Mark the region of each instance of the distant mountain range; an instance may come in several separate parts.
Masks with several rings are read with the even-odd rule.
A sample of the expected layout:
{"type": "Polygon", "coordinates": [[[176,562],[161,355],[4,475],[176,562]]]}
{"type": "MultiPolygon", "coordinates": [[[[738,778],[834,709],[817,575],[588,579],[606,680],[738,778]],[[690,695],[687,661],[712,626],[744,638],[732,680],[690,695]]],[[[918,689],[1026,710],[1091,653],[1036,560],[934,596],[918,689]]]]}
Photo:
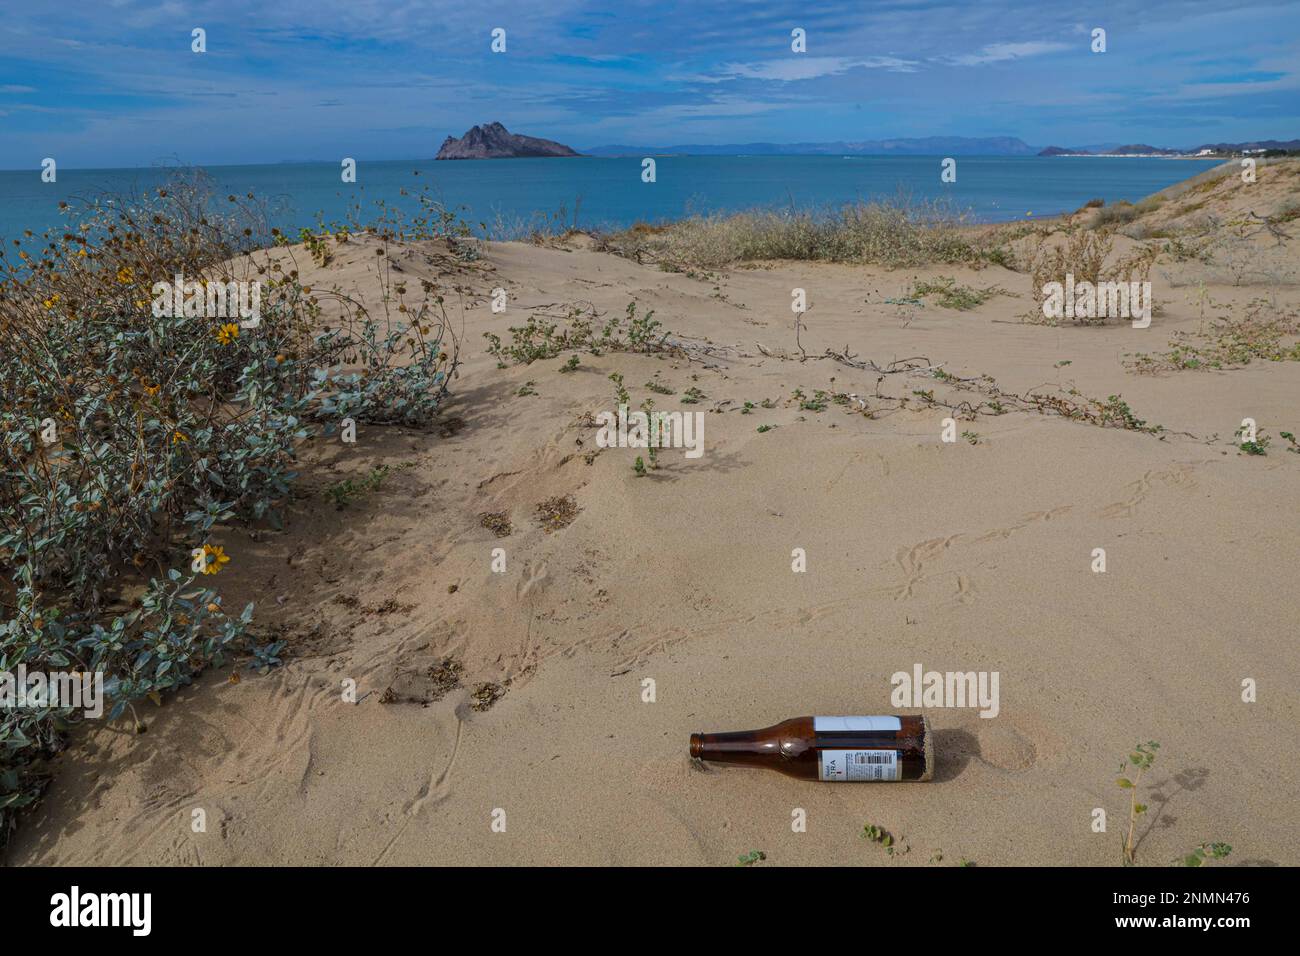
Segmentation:
{"type": "Polygon", "coordinates": [[[1239,153],[1248,149],[1300,150],[1300,140],[1282,141],[1270,140],[1242,143],[1220,143],[1188,148],[1159,147],[1143,144],[1104,143],[1070,147],[1049,146],[1045,148],[1034,147],[1015,137],[935,137],[905,138],[817,143],[778,144],[764,142],[747,144],[648,146],[614,145],[593,147],[585,151],[587,155],[600,156],[695,155],[930,155],[953,156],[967,155],[1006,156],[1110,155],[1194,155],[1206,148],[1222,154],[1239,153]]]}
{"type": "Polygon", "coordinates": [[[1300,140],[1283,141],[1266,140],[1241,143],[1220,143],[1188,148],[1165,148],[1142,144],[1132,144],[1119,146],[1047,147],[1037,154],[1041,156],[1090,155],[1132,156],[1139,155],[1196,155],[1208,150],[1216,154],[1225,154],[1241,153],[1248,150],[1300,150],[1300,140]]]}
{"type": "Polygon", "coordinates": [[[1104,143],[1070,147],[1050,146],[1039,149],[1016,137],[975,137],[943,136],[785,144],[763,142],[739,144],[688,144],[664,146],[610,145],[591,147],[581,154],[556,141],[510,133],[501,123],[497,122],[472,127],[461,138],[447,136],[435,158],[441,160],[528,157],[571,157],[581,155],[600,157],[674,155],[837,155],[856,156],[877,155],[978,156],[1145,155],[1195,155],[1206,149],[1218,154],[1240,153],[1246,150],[1300,150],[1300,140],[1210,144],[1188,148],[1173,148],[1139,144],[1104,143]]]}
{"type": "Polygon", "coordinates": [[[572,157],[580,155],[569,147],[550,140],[510,133],[499,121],[480,126],[476,125],[459,138],[449,136],[445,139],[435,159],[442,160],[490,159],[528,157],[572,157]]]}
{"type": "Polygon", "coordinates": [[[1033,156],[1038,150],[1015,137],[931,137],[787,144],[758,143],[711,145],[694,144],[661,146],[612,145],[594,147],[585,151],[588,156],[647,156],[671,154],[684,155],[982,155],[1033,156]]]}
{"type": "Polygon", "coordinates": [[[1136,155],[1182,155],[1187,151],[1174,149],[1168,149],[1142,144],[1131,144],[1129,145],[1108,145],[1084,147],[1065,147],[1049,146],[1040,151],[1037,155],[1042,156],[1083,155],[1109,155],[1113,156],[1136,155]]]}

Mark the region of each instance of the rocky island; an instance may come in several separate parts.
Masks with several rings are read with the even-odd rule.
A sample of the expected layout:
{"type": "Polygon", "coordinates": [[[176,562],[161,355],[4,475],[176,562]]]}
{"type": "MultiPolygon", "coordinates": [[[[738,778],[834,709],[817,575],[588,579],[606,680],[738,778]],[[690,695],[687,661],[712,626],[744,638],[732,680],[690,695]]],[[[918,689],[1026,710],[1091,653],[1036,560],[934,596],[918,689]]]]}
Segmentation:
{"type": "Polygon", "coordinates": [[[444,160],[517,158],[524,157],[575,157],[581,155],[565,145],[546,139],[510,133],[500,122],[494,122],[483,126],[476,125],[459,138],[448,136],[444,141],[435,159],[444,160]]]}

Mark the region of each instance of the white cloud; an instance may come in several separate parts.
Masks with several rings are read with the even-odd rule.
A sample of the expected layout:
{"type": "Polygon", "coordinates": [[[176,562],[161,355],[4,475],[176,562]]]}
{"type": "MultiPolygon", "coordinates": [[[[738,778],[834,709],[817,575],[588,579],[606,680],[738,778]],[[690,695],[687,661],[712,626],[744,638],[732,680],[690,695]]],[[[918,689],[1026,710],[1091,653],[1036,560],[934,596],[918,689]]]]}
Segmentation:
{"type": "Polygon", "coordinates": [[[975,53],[957,55],[945,58],[946,62],[956,65],[969,66],[1013,60],[1050,53],[1063,51],[1072,48],[1067,44],[1051,41],[1027,41],[1016,43],[1000,43],[987,45],[975,53]]]}
{"type": "Polygon", "coordinates": [[[716,83],[739,79],[754,79],[787,82],[812,79],[841,74],[857,68],[872,69],[884,69],[896,72],[915,72],[916,62],[893,57],[852,58],[848,57],[812,57],[800,55],[781,59],[747,63],[731,63],[720,65],[716,72],[690,78],[698,81],[716,83]]]}

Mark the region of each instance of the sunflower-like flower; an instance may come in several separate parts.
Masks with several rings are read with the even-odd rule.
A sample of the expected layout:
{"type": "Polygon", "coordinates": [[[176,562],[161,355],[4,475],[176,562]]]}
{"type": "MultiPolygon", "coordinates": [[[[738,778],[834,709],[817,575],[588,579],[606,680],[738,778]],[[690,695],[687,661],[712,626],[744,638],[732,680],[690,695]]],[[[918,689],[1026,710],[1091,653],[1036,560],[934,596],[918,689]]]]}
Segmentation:
{"type": "Polygon", "coordinates": [[[230,561],[230,557],[225,554],[222,546],[206,544],[203,547],[203,558],[204,564],[203,573],[209,575],[215,575],[221,570],[222,566],[230,561]]]}
{"type": "Polygon", "coordinates": [[[235,323],[227,323],[220,326],[216,333],[217,340],[222,345],[227,345],[232,343],[239,335],[239,326],[235,323]]]}

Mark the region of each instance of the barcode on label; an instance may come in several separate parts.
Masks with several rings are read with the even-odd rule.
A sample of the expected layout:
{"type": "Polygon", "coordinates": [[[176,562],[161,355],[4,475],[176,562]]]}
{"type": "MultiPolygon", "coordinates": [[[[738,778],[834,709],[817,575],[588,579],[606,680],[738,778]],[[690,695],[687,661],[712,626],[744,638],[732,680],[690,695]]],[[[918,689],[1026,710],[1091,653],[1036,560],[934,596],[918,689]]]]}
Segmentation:
{"type": "Polygon", "coordinates": [[[893,762],[893,754],[883,753],[858,753],[853,755],[856,764],[885,764],[893,762]]]}
{"type": "Polygon", "coordinates": [[[899,780],[901,771],[901,753],[896,750],[844,750],[827,748],[820,751],[820,763],[819,780],[860,781],[899,780]]]}

